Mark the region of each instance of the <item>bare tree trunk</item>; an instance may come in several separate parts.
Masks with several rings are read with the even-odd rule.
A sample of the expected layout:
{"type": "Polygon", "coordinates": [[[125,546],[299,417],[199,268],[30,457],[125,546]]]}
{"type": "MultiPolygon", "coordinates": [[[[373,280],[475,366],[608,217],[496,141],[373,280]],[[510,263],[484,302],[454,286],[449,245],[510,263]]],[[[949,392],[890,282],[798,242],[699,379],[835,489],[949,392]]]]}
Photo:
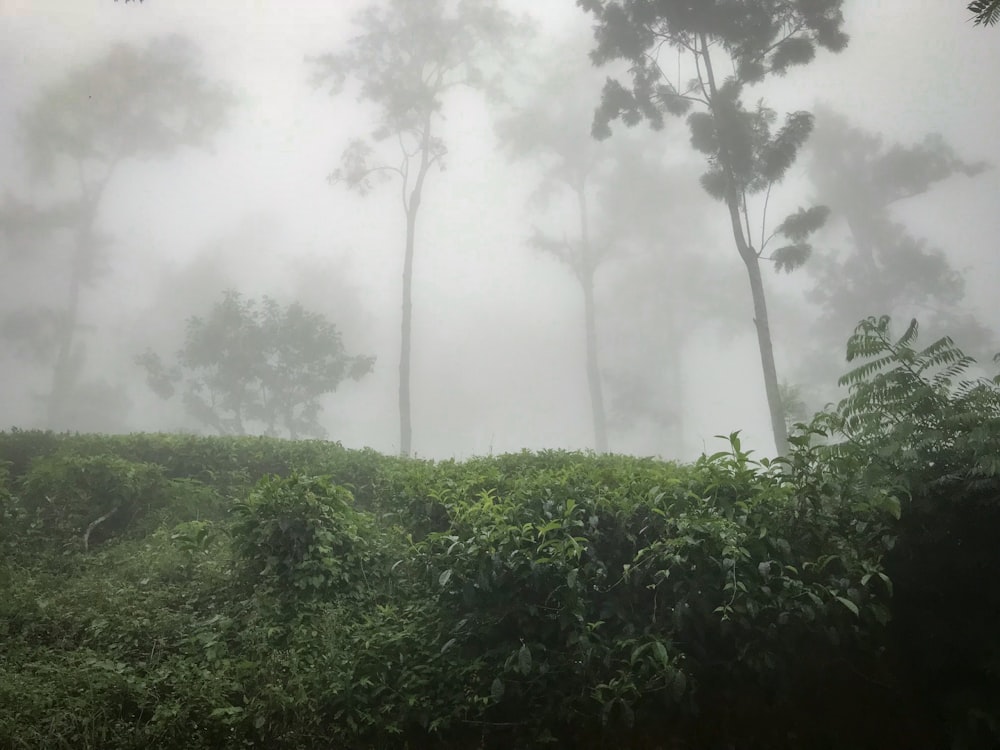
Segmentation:
{"type": "Polygon", "coordinates": [[[597,353],[596,319],[593,286],[592,272],[583,279],[584,297],[584,306],[586,333],[586,365],[593,419],[595,442],[595,449],[597,453],[607,453],[608,447],[606,417],[603,399],[603,393],[597,353]]]}
{"type": "Polygon", "coordinates": [[[433,110],[428,109],[425,115],[421,140],[419,166],[412,190],[407,198],[405,176],[403,190],[403,203],[406,216],[406,235],[402,282],[401,346],[399,372],[400,450],[400,456],[409,457],[412,449],[412,431],[410,389],[412,320],[412,278],[414,257],[416,222],[422,198],[422,190],[426,176],[435,158],[431,152],[432,146],[431,123],[433,110]]]}
{"type": "Polygon", "coordinates": [[[416,212],[420,197],[415,193],[416,201],[412,197],[407,212],[406,240],[402,279],[402,302],[401,347],[399,369],[400,454],[403,458],[411,454],[412,434],[410,392],[410,371],[412,320],[412,279],[414,252],[414,238],[416,223],[416,212]]]}
{"type": "Polygon", "coordinates": [[[670,309],[666,325],[668,340],[667,352],[670,384],[670,391],[673,398],[673,407],[669,413],[673,435],[674,451],[673,459],[680,460],[683,454],[685,440],[684,393],[683,370],[681,366],[684,341],[678,329],[676,303],[678,296],[675,291],[670,291],[670,309]]]}
{"type": "Polygon", "coordinates": [[[75,237],[76,246],[71,266],[70,288],[66,307],[58,323],[56,356],[53,366],[51,389],[46,402],[46,420],[48,428],[55,429],[67,426],[61,422],[65,416],[67,405],[71,398],[74,382],[78,376],[80,363],[74,355],[74,347],[78,325],[80,298],[85,273],[91,262],[94,249],[94,239],[92,231],[93,215],[90,211],[82,220],[75,237]]]}
{"type": "Polygon", "coordinates": [[[607,424],[599,365],[594,292],[594,275],[596,263],[589,240],[588,213],[585,184],[581,182],[576,189],[580,214],[581,234],[581,252],[579,276],[583,289],[586,344],[586,365],[594,429],[595,451],[602,454],[608,452],[607,424]]]}
{"type": "MultiPolygon", "coordinates": [[[[726,175],[726,202],[730,217],[735,244],[748,272],[754,309],[754,322],[756,328],[766,394],[775,446],[778,455],[785,455],[788,451],[787,427],[778,383],[765,295],[757,251],[750,244],[744,232],[741,214],[741,201],[737,191],[728,151],[723,143],[720,151],[720,160],[726,175]]],[[[709,101],[714,103],[717,91],[708,44],[704,34],[700,37],[710,93],[709,101]]]]}
{"type": "Polygon", "coordinates": [[[754,322],[756,328],[766,392],[776,450],[779,455],[786,455],[788,451],[787,425],[778,383],[765,296],[758,258],[750,247],[749,257],[741,252],[746,266],[750,282],[755,315],[754,322]]]}

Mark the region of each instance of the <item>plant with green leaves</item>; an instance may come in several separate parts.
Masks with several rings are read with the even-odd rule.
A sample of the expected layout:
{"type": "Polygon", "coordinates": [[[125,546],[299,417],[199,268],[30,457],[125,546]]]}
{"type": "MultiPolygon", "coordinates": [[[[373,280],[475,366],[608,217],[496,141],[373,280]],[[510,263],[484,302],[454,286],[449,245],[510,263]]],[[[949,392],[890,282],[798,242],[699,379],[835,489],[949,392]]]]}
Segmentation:
{"type": "Polygon", "coordinates": [[[992,379],[967,375],[976,362],[945,336],[922,348],[916,346],[919,328],[915,318],[898,338],[892,335],[889,316],[862,320],[847,344],[848,362],[862,361],[838,381],[851,392],[837,407],[833,428],[847,439],[842,449],[859,450],[871,456],[876,465],[919,486],[933,477],[935,483],[953,482],[970,486],[1000,476],[1000,456],[995,449],[1000,443],[1000,375],[992,379]]]}
{"type": "Polygon", "coordinates": [[[762,260],[772,260],[778,270],[791,270],[803,264],[813,249],[808,238],[823,225],[828,212],[824,206],[801,208],[770,228],[766,218],[771,189],[783,180],[812,129],[812,116],[805,111],[793,112],[775,131],[776,113],[761,102],[748,109],[741,98],[747,87],[811,61],[818,46],[836,52],[846,47],[840,0],[804,3],[793,0],[759,0],[740,4],[697,3],[681,0],[654,3],[649,0],[576,0],[579,6],[594,15],[596,46],[590,56],[598,64],[620,59],[630,64],[631,86],[609,78],[594,119],[593,134],[601,139],[610,136],[610,123],[619,118],[629,127],[644,120],[657,129],[663,127],[665,114],[684,115],[694,107],[701,108],[688,116],[692,146],[707,157],[708,167],[700,182],[708,193],[726,204],[736,248],[749,276],[765,388],[777,453],[787,453],[787,435],[760,264],[762,260]],[[670,79],[664,54],[670,48],[689,58],[691,78],[687,81],[670,79]],[[751,196],[760,195],[759,230],[753,231],[751,196]],[[718,63],[722,57],[733,61],[733,74],[723,80],[718,63]],[[765,254],[775,239],[785,243],[765,254]]]}
{"type": "Polygon", "coordinates": [[[848,343],[847,357],[857,365],[840,380],[851,392],[837,407],[817,416],[812,429],[841,441],[822,448],[830,465],[847,462],[860,468],[859,485],[873,491],[889,492],[903,498],[900,521],[890,530],[893,546],[886,556],[885,569],[894,584],[893,621],[887,656],[900,683],[917,692],[927,708],[940,717],[929,738],[930,746],[991,747],[1000,742],[1000,722],[996,721],[1000,681],[1000,645],[993,613],[1000,609],[1000,591],[982,582],[1000,566],[1000,547],[995,543],[1000,514],[1000,374],[992,379],[970,373],[977,364],[945,336],[922,348],[917,345],[919,327],[914,319],[898,337],[892,331],[889,317],[862,320],[848,343]]]}
{"type": "Polygon", "coordinates": [[[116,537],[135,530],[157,510],[165,506],[168,499],[168,486],[160,466],[128,461],[113,455],[104,454],[95,456],[57,455],[36,460],[20,483],[17,495],[21,504],[26,533],[40,548],[63,547],[70,550],[87,551],[116,537]]]}
{"type": "Polygon", "coordinates": [[[206,318],[194,316],[188,320],[186,337],[176,365],[166,365],[156,353],[148,350],[135,360],[146,370],[149,386],[161,397],[170,399],[182,384],[184,406],[193,417],[222,434],[246,435],[248,422],[262,423],[267,435],[277,435],[280,427],[293,439],[306,435],[320,437],[326,434],[317,420],[322,410],[321,397],[335,391],[345,378],[359,379],[373,370],[374,357],[348,355],[336,326],[317,313],[310,312],[296,302],[284,308],[266,296],[260,303],[229,290],[206,318]]]}
{"type": "Polygon", "coordinates": [[[287,478],[273,477],[263,478],[247,501],[234,505],[237,520],[231,529],[242,577],[262,600],[287,605],[340,598],[370,598],[380,593],[385,571],[380,557],[389,550],[379,548],[379,543],[388,541],[378,535],[371,516],[354,508],[352,493],[323,477],[308,477],[293,473],[287,478]]]}

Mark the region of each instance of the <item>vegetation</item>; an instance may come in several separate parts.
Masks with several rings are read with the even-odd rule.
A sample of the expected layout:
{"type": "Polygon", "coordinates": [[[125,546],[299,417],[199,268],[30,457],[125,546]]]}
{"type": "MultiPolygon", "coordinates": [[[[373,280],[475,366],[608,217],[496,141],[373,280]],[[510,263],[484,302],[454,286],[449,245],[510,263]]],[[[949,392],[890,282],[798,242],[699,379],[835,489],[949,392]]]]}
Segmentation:
{"type": "Polygon", "coordinates": [[[787,433],[760,264],[762,259],[773,261],[777,270],[791,270],[803,264],[813,250],[807,238],[823,224],[829,211],[821,205],[797,210],[767,232],[767,207],[772,187],[782,181],[812,129],[812,116],[806,112],[791,112],[777,132],[772,132],[777,113],[760,103],[748,110],[741,99],[745,88],[773,75],[783,75],[789,68],[811,62],[818,46],[838,53],[846,46],[840,0],[804,4],[796,2],[755,2],[736,5],[704,4],[693,10],[689,2],[666,2],[652,5],[644,0],[578,0],[578,5],[595,16],[595,47],[590,56],[597,65],[620,59],[629,63],[630,87],[610,77],[594,119],[593,134],[600,139],[611,136],[610,123],[620,118],[629,127],[645,120],[658,130],[664,126],[664,114],[683,116],[694,106],[702,108],[688,115],[692,146],[707,157],[708,169],[700,179],[707,193],[726,204],[736,248],[747,272],[753,301],[754,318],[775,445],[779,455],[787,452],[787,433]],[[690,81],[674,80],[667,75],[667,62],[659,57],[671,48],[691,58],[690,81]],[[750,196],[761,194],[759,243],[753,244],[750,196]],[[724,79],[714,66],[725,56],[732,58],[733,74],[724,79]],[[787,243],[764,256],[768,243],[777,237],[787,243]]]}
{"type": "Polygon", "coordinates": [[[401,342],[399,372],[400,456],[410,456],[412,443],[410,386],[412,313],[412,288],[417,222],[426,178],[433,168],[442,166],[448,149],[437,133],[446,94],[458,87],[487,90],[496,86],[483,64],[483,57],[503,50],[516,30],[515,22],[496,0],[458,3],[454,10],[442,0],[430,0],[418,4],[405,0],[393,0],[386,6],[372,5],[357,17],[362,33],[351,40],[347,52],[327,54],[315,59],[314,80],[319,84],[332,83],[331,93],[339,94],[349,78],[359,83],[359,98],[376,106],[379,121],[371,136],[375,142],[396,141],[399,151],[395,161],[380,162],[366,139],[355,139],[344,149],[340,166],[329,178],[365,195],[378,183],[394,176],[401,181],[402,206],[406,221],[402,284],[401,342]]]}
{"type": "Polygon", "coordinates": [[[347,355],[335,324],[295,303],[284,308],[267,296],[259,303],[229,290],[206,318],[194,316],[187,321],[186,337],[176,365],[166,365],[157,353],[148,350],[136,359],[146,371],[150,387],[163,398],[170,399],[181,384],[185,409],[202,423],[222,434],[246,434],[248,421],[262,423],[266,435],[277,435],[280,427],[292,440],[302,436],[321,437],[325,434],[317,419],[322,409],[320,397],[335,391],[346,377],[359,379],[373,370],[374,357],[347,355]]]}
{"type": "Polygon", "coordinates": [[[727,449],[684,466],[646,459],[550,452],[434,463],[345,450],[336,444],[241,437],[61,435],[18,431],[0,434],[0,547],[0,747],[538,747],[735,747],[768,748],[992,747],[1000,738],[1000,647],[993,621],[1000,594],[982,583],[1000,562],[992,531],[1000,519],[1000,381],[969,377],[970,360],[945,339],[917,350],[915,323],[895,339],[886,320],[868,319],[850,340],[850,396],[794,433],[788,459],[756,461],[731,434],[727,449]]]}
{"type": "Polygon", "coordinates": [[[974,0],[967,5],[968,11],[974,14],[973,19],[976,25],[982,25],[991,26],[997,23],[1000,18],[1000,0],[974,0]]]}
{"type": "Polygon", "coordinates": [[[20,136],[33,177],[46,188],[40,201],[8,196],[0,207],[0,239],[6,239],[13,261],[31,262],[48,274],[43,260],[55,248],[64,254],[65,297],[58,307],[39,306],[36,299],[4,317],[0,331],[25,357],[49,369],[51,382],[47,392],[40,394],[48,427],[116,429],[121,425],[107,422],[107,415],[122,412],[122,393],[111,384],[85,380],[86,347],[79,334],[86,329],[80,310],[87,291],[107,270],[112,238],[102,231],[99,221],[112,181],[128,161],[169,158],[186,148],[207,149],[226,122],[233,101],[224,89],[203,79],[197,48],[183,38],[173,36],[154,39],[141,48],[121,44],[47,88],[22,117],[20,136]]]}
{"type": "Polygon", "coordinates": [[[923,195],[947,179],[960,175],[971,177],[981,174],[987,167],[986,163],[965,161],[939,136],[930,135],[913,144],[886,144],[880,136],[851,125],[844,117],[826,109],[818,111],[816,128],[807,147],[809,177],[818,200],[831,208],[833,226],[843,223],[848,241],[845,251],[824,253],[805,266],[805,272],[815,280],[810,295],[820,308],[820,317],[810,321],[811,347],[800,368],[800,377],[812,386],[832,387],[828,374],[842,366],[839,342],[860,315],[883,314],[905,319],[919,311],[924,330],[936,336],[948,333],[973,352],[991,351],[993,334],[983,323],[967,311],[964,277],[941,249],[930,246],[893,218],[893,209],[900,204],[923,195]]]}

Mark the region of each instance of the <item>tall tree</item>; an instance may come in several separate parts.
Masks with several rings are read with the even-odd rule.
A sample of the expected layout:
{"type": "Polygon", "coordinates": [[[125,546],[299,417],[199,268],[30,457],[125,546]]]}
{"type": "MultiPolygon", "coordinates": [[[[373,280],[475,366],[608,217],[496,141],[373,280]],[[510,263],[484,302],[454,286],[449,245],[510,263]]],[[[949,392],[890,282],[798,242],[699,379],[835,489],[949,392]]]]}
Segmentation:
{"type": "Polygon", "coordinates": [[[585,361],[597,452],[604,452],[613,433],[623,433],[638,422],[648,421],[657,433],[674,432],[679,444],[681,428],[683,333],[679,324],[682,306],[692,302],[681,292],[680,270],[697,272],[682,255],[684,244],[677,235],[678,214],[686,209],[689,228],[692,207],[681,183],[690,166],[665,156],[660,141],[644,133],[599,142],[589,135],[589,122],[593,99],[604,79],[573,49],[562,64],[538,66],[551,72],[498,128],[502,144],[517,159],[534,165],[541,171],[541,179],[531,198],[532,208],[558,216],[572,215],[568,231],[546,231],[536,228],[531,240],[535,247],[568,266],[581,286],[586,350],[585,361]],[[650,306],[661,313],[655,323],[655,344],[648,338],[637,347],[634,338],[652,334],[639,320],[650,306]],[[621,260],[614,271],[600,274],[606,298],[615,302],[602,308],[596,278],[608,261],[621,260]],[[659,271],[654,279],[645,277],[652,265],[659,271]]]}
{"type": "Polygon", "coordinates": [[[591,139],[584,123],[589,104],[581,97],[567,97],[566,92],[586,92],[588,80],[564,64],[539,85],[528,100],[520,105],[515,113],[501,122],[497,128],[503,146],[516,159],[529,160],[542,167],[542,181],[531,198],[536,207],[544,207],[556,192],[566,191],[570,194],[576,215],[575,238],[557,237],[536,227],[531,238],[532,245],[568,266],[582,287],[585,342],[585,367],[589,390],[596,452],[604,454],[608,449],[607,419],[599,360],[597,314],[595,299],[595,276],[599,266],[614,252],[613,239],[605,233],[595,235],[593,197],[601,179],[607,172],[612,155],[609,149],[591,139]]]}
{"type": "Polygon", "coordinates": [[[75,391],[79,386],[85,355],[80,337],[80,307],[85,288],[93,284],[106,268],[106,255],[112,239],[99,229],[99,217],[110,182],[126,160],[168,157],[184,147],[206,148],[225,122],[232,99],[220,86],[206,81],[200,72],[197,51],[187,40],[174,36],[156,39],[141,48],[122,44],[46,89],[23,116],[20,136],[35,179],[46,191],[38,201],[8,195],[0,208],[0,226],[12,252],[60,246],[68,252],[68,289],[61,307],[22,311],[5,322],[5,333],[44,344],[39,355],[51,365],[51,385],[45,399],[47,424],[52,427],[62,426],[75,391]]]}
{"type": "Polygon", "coordinates": [[[517,26],[512,16],[501,8],[497,0],[423,0],[391,0],[365,9],[356,20],[362,32],[351,40],[346,52],[323,55],[313,59],[316,83],[331,83],[331,93],[338,96],[349,77],[359,85],[359,98],[376,106],[379,120],[369,139],[377,144],[393,141],[399,150],[395,161],[379,161],[369,140],[355,139],[344,149],[340,167],[330,175],[330,182],[340,182],[364,195],[379,181],[396,177],[401,182],[401,201],[406,223],[402,279],[402,306],[399,375],[400,455],[409,456],[412,445],[410,385],[412,310],[412,285],[417,219],[428,174],[446,155],[446,145],[437,134],[447,93],[461,86],[488,90],[493,83],[483,62],[490,54],[503,51],[517,26]]]}
{"type": "Polygon", "coordinates": [[[322,410],[321,397],[336,390],[345,378],[359,379],[373,370],[374,357],[348,355],[336,326],[321,315],[307,310],[297,303],[283,308],[267,296],[260,302],[228,291],[207,317],[189,317],[185,341],[176,364],[169,365],[149,349],[135,360],[145,369],[150,387],[161,397],[170,399],[181,386],[186,410],[200,422],[222,434],[247,434],[249,422],[261,423],[267,435],[277,435],[282,429],[292,440],[304,436],[321,437],[325,434],[317,418],[322,410]]]}
{"type": "Polygon", "coordinates": [[[846,118],[826,109],[818,111],[816,129],[808,147],[807,169],[817,199],[830,207],[834,217],[843,219],[850,241],[845,253],[830,254],[809,265],[808,273],[817,280],[811,297],[821,306],[822,314],[810,333],[817,346],[808,359],[814,379],[817,373],[843,367],[843,361],[831,362],[829,352],[838,352],[860,317],[889,315],[898,318],[920,317],[932,335],[950,335],[967,347],[978,348],[988,343],[989,335],[980,322],[963,310],[964,280],[942,251],[913,236],[893,215],[894,208],[931,190],[935,185],[957,175],[974,176],[986,169],[986,163],[965,161],[937,134],[910,145],[885,143],[882,137],[851,125],[846,118]]]}
{"type": "Polygon", "coordinates": [[[695,2],[684,0],[577,0],[578,5],[595,16],[595,48],[590,55],[597,65],[621,58],[630,64],[631,85],[627,87],[614,78],[607,81],[592,131],[599,138],[610,136],[610,122],[620,118],[628,126],[646,119],[655,129],[664,126],[664,113],[682,115],[699,106],[688,118],[692,146],[706,156],[709,168],[702,177],[702,186],[727,207],[735,245],[748,273],[765,387],[777,453],[787,452],[787,432],[776,368],[760,263],[761,259],[773,260],[778,269],[789,270],[803,263],[812,249],[807,239],[826,219],[825,207],[802,209],[786,218],[767,236],[766,210],[772,187],[782,180],[812,128],[812,116],[805,112],[792,112],[774,133],[776,113],[760,103],[748,110],[741,99],[745,87],[813,60],[817,45],[837,52],[846,46],[840,0],[749,0],[745,2],[695,2]],[[670,79],[664,55],[668,47],[676,50],[690,62],[688,81],[670,79]],[[761,193],[759,244],[754,245],[749,197],[761,193]],[[719,58],[732,63],[733,74],[723,79],[717,74],[719,58]],[[788,243],[764,257],[769,241],[781,235],[788,243]]]}

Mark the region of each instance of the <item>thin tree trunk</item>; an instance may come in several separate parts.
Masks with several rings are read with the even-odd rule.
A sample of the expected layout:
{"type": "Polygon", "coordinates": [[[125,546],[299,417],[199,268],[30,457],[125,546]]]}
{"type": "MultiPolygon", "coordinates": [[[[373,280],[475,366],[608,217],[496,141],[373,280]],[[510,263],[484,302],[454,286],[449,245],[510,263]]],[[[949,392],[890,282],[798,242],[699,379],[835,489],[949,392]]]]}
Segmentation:
{"type": "Polygon", "coordinates": [[[402,282],[401,343],[399,373],[400,449],[400,456],[409,457],[412,449],[412,430],[410,389],[412,318],[412,277],[414,260],[415,238],[417,215],[421,204],[423,183],[433,160],[430,151],[432,145],[431,130],[432,111],[428,110],[425,116],[420,152],[420,162],[414,186],[407,201],[404,187],[404,208],[406,215],[406,235],[402,282]]]}
{"type": "Polygon", "coordinates": [[[606,418],[603,400],[603,393],[597,353],[596,319],[594,297],[592,271],[583,281],[585,322],[586,330],[586,365],[593,419],[595,442],[595,449],[597,453],[606,453],[608,449],[606,418]]]}
{"type": "Polygon", "coordinates": [[[402,280],[402,301],[401,346],[399,370],[400,451],[402,457],[410,456],[412,439],[411,408],[410,399],[410,369],[412,314],[412,279],[414,252],[414,238],[416,223],[416,208],[412,199],[407,211],[406,238],[402,280]]]}
{"type": "Polygon", "coordinates": [[[596,264],[589,241],[588,212],[585,188],[585,184],[581,183],[576,189],[580,213],[581,237],[580,280],[583,288],[586,341],[586,366],[592,411],[596,452],[602,454],[608,452],[607,424],[599,365],[593,278],[596,264]]]}
{"type": "Polygon", "coordinates": [[[78,325],[79,309],[84,273],[92,259],[94,241],[92,234],[93,215],[89,211],[87,216],[83,218],[76,234],[76,246],[71,267],[70,288],[66,307],[58,324],[57,338],[58,346],[53,367],[51,388],[46,405],[47,410],[46,417],[47,425],[51,430],[66,427],[63,423],[67,405],[71,397],[74,381],[78,375],[79,364],[74,358],[75,335],[78,325]]]}
{"type": "Polygon", "coordinates": [[[751,287],[755,315],[754,322],[756,327],[767,398],[776,450],[779,455],[786,455],[788,451],[787,425],[778,383],[764,289],[758,258],[751,248],[750,258],[744,256],[751,287]]]}
{"type": "MultiPolygon", "coordinates": [[[[741,203],[725,144],[721,144],[720,160],[726,175],[726,202],[730,217],[734,239],[739,253],[748,272],[754,309],[754,318],[765,385],[766,394],[775,446],[778,455],[785,455],[788,451],[787,427],[778,383],[764,289],[757,252],[749,243],[744,231],[740,211],[741,203]]],[[[709,49],[705,36],[701,34],[701,40],[710,93],[709,102],[714,103],[717,91],[709,49]]]]}
{"type": "Polygon", "coordinates": [[[683,342],[677,323],[677,311],[675,305],[678,295],[673,290],[670,294],[670,310],[666,324],[668,339],[668,344],[666,348],[669,360],[669,368],[670,388],[674,406],[670,414],[674,441],[674,453],[673,458],[680,460],[683,454],[685,438],[684,401],[684,393],[683,370],[681,366],[683,342]]]}

